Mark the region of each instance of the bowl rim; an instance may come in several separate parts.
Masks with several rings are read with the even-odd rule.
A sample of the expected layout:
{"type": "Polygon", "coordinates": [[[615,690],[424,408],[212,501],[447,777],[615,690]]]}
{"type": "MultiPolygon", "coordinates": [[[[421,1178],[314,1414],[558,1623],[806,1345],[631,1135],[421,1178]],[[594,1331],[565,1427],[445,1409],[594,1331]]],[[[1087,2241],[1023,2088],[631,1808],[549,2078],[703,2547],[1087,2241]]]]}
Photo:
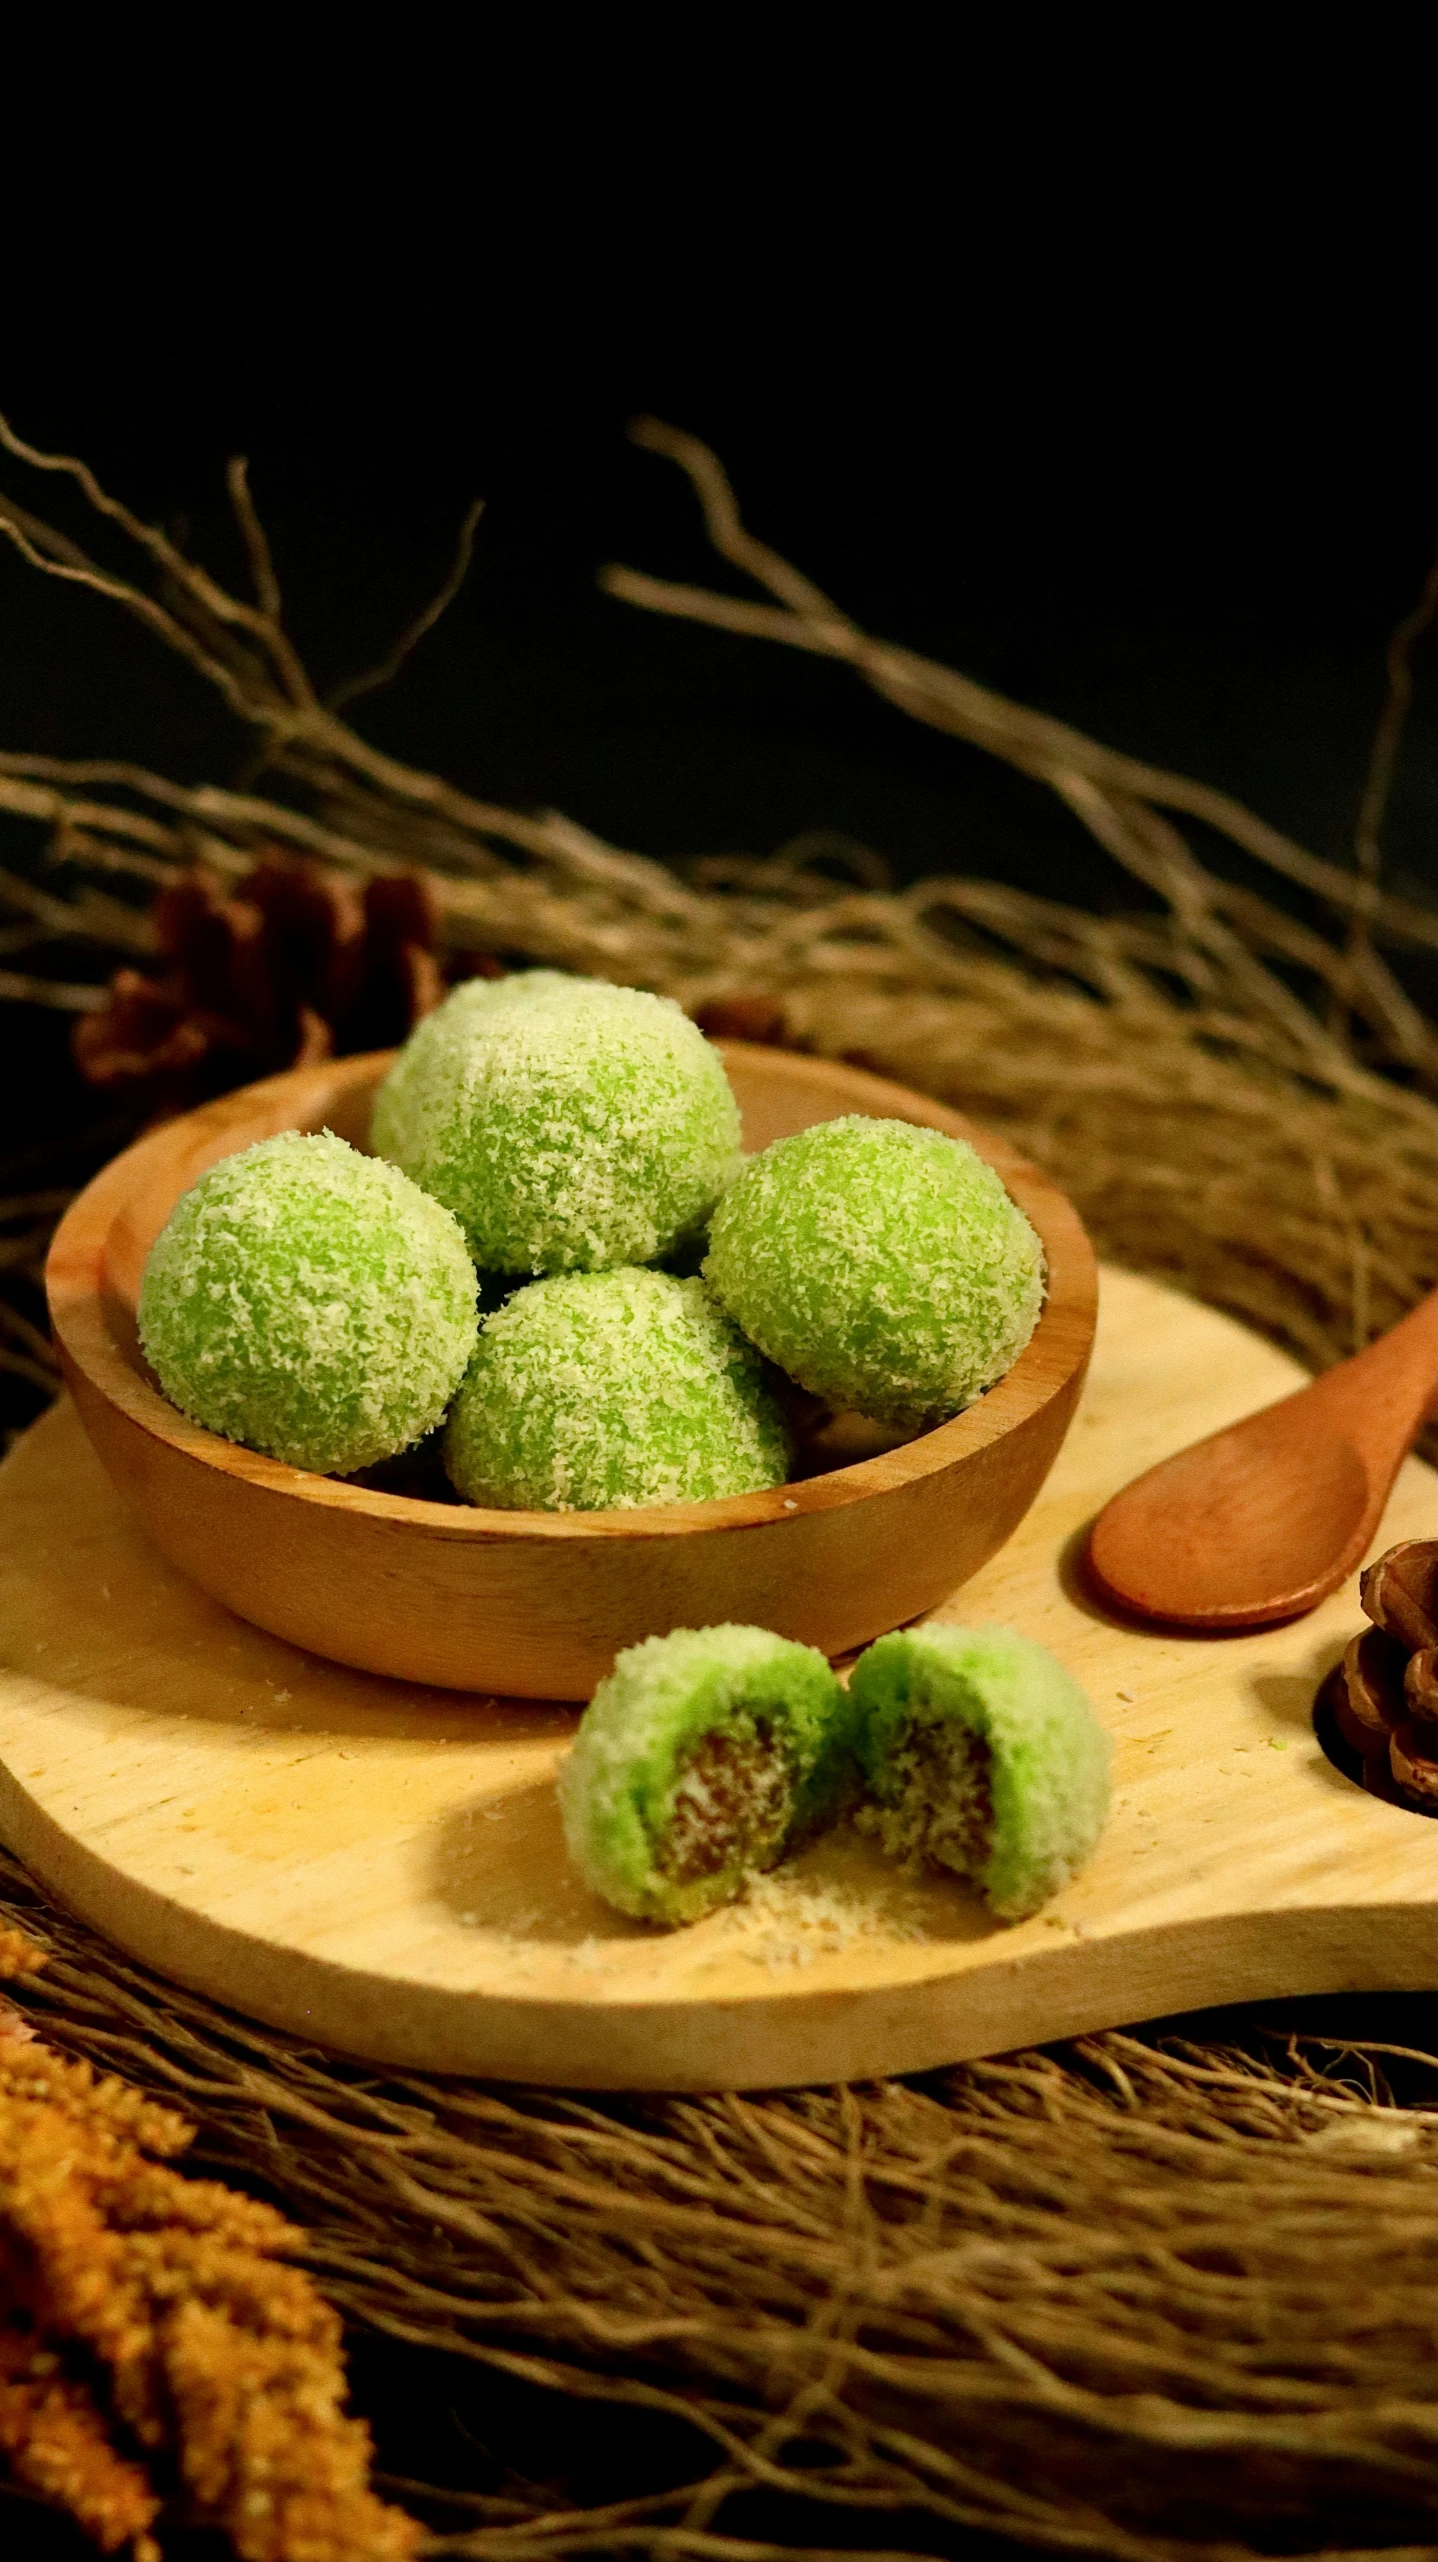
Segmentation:
{"type": "Polygon", "coordinates": [[[136,1184],[167,1158],[201,1145],[208,1165],[286,1127],[318,1130],[326,1101],[381,1076],[396,1053],[371,1052],[294,1068],[237,1090],[144,1134],[93,1177],[64,1213],[52,1241],[45,1276],[52,1326],[64,1368],[144,1436],[220,1474],[276,1495],[449,1541],[555,1542],[735,1531],[844,1507],[937,1477],[1033,1418],[1086,1366],[1096,1323],[1098,1275],[1091,1243],[1075,1209],[1055,1183],[1002,1139],[949,1107],[857,1065],[763,1045],[724,1040],[714,1044],[726,1061],[782,1064],[786,1081],[830,1090],[841,1075],[849,1092],[868,1090],[874,1117],[906,1119],[967,1140],[993,1168],[1040,1234],[1047,1264],[1047,1291],[1035,1332],[1008,1372],[956,1417],[890,1450],[782,1486],[706,1501],[590,1512],[505,1511],[392,1494],[292,1466],[211,1433],[172,1406],[117,1341],[107,1304],[107,1248],[136,1184]],[[233,1147],[211,1149],[212,1139],[234,1133],[233,1147]]]}

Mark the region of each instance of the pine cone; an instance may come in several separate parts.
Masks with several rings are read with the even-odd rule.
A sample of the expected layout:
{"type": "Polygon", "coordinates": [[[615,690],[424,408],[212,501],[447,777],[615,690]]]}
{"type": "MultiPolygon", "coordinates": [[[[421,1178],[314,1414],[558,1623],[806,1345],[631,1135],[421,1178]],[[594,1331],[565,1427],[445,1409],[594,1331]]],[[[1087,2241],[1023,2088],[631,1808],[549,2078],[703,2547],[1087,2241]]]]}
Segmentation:
{"type": "Polygon", "coordinates": [[[154,977],[123,969],[114,978],[105,1009],[81,1019],[74,1034],[75,1061],[90,1084],[130,1093],[160,1120],[257,1077],[338,1054],[394,1045],[441,1000],[445,985],[435,953],[438,920],[432,892],[422,874],[402,873],[376,877],[359,894],[347,881],[313,863],[275,854],[264,856],[232,893],[200,868],[161,892],[153,916],[162,972],[154,977]]]}
{"type": "Polygon", "coordinates": [[[785,1031],[784,1007],[779,999],[762,996],[736,996],[726,999],[716,999],[701,1005],[694,1016],[698,1026],[711,1039],[734,1039],[762,1045],[782,1045],[785,1031]]]}
{"type": "Polygon", "coordinates": [[[1427,1810],[1438,1808],[1438,1540],[1403,1542],[1388,1551],[1363,1573],[1360,1585],[1360,1602],[1372,1625],[1349,1643],[1335,1690],[1333,1716],[1347,1743],[1363,1757],[1363,1785],[1388,1800],[1427,1810]]]}

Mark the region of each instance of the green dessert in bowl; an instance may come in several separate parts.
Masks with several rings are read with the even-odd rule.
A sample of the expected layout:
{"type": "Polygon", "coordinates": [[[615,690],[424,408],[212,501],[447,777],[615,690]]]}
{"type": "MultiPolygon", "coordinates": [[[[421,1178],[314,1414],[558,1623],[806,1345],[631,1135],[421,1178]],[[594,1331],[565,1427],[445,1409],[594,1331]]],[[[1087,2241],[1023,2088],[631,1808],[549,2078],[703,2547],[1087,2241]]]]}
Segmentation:
{"type": "Polygon", "coordinates": [[[444,1437],[444,1461],[453,1486],[472,1503],[506,1509],[588,1511],[715,1499],[783,1484],[791,1461],[787,1428],[759,1356],[698,1279],[681,1280],[646,1268],[548,1278],[517,1291],[485,1321],[444,1437]]]}
{"type": "Polygon", "coordinates": [[[714,1211],[704,1275],[739,1324],[772,1362],[829,1405],[916,1432],[956,1414],[1008,1371],[1033,1332],[1044,1297],[1044,1257],[1039,1237],[991,1168],[965,1142],[913,1124],[850,1114],[781,1139],[750,1161],[714,1211]]]}
{"type": "Polygon", "coordinates": [[[719,1056],[675,1002],[633,989],[542,970],[461,985],[412,1037],[378,1092],[371,1143],[456,1214],[480,1268],[519,1275],[645,1264],[681,1248],[707,1218],[739,1162],[739,1114],[719,1056]]]}
{"type": "Polygon", "coordinates": [[[147,1259],[138,1305],[139,1339],[167,1398],[188,1417],[231,1441],[320,1474],[347,1475],[409,1448],[441,1421],[476,1343],[476,1280],[463,1238],[450,1213],[397,1170],[325,1132],[274,1136],[215,1164],[177,1201],[147,1259]]]}

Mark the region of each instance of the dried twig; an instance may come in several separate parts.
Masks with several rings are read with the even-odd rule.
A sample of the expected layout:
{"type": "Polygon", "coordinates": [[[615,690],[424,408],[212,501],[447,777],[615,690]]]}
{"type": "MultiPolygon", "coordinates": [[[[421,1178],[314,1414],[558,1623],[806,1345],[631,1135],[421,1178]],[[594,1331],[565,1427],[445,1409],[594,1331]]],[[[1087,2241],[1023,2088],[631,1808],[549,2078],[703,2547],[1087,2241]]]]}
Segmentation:
{"type": "MultiPolygon", "coordinates": [[[[943,669],[867,640],[798,572],[746,532],[715,457],[671,430],[645,429],[645,440],[679,459],[699,489],[718,548],[779,601],[759,608],[697,591],[696,613],[846,656],[908,708],[1039,774],[1163,903],[1162,912],[1098,917],[995,884],[954,878],[893,892],[873,857],[803,845],[787,857],[692,864],[685,876],[607,845],[562,815],[511,813],[377,754],[314,695],[280,626],[280,594],[241,471],[230,482],[260,602],[237,601],[63,457],[38,456],[39,467],[75,483],[161,578],[173,645],[212,661],[287,798],[178,784],[130,763],[0,754],[0,808],[48,830],[55,883],[79,881],[74,928],[103,941],[121,901],[96,908],[99,881],[153,887],[196,862],[233,881],[269,846],[310,857],[355,881],[406,863],[430,869],[449,947],[512,954],[663,990],[711,1023],[765,1017],[772,1035],[830,1054],[857,1054],[998,1124],[1056,1173],[1113,1257],[1170,1275],[1273,1332],[1318,1365],[1398,1316],[1433,1276],[1432,1113],[1378,1068],[1419,1081],[1438,1071],[1438,1043],[1375,947],[1377,938],[1438,940],[1438,917],[1376,892],[1371,932],[1344,946],[1255,892],[1217,878],[1183,842],[1165,812],[1194,814],[1346,915],[1357,913],[1355,877],[1308,855],[1221,796],[1118,756],[943,669]],[[1322,1020],[1331,1000],[1362,1031],[1363,1057],[1322,1020]]],[[[86,556],[5,500],[38,568],[79,572],[86,556]]],[[[97,999],[79,984],[10,971],[0,990],[80,1010],[97,999]]],[[[397,647],[409,647],[459,582],[466,542],[442,591],[397,647]]],[[[70,903],[46,887],[45,931],[70,903]]],[[[13,454],[35,461],[34,449],[0,429],[13,454]]],[[[649,603],[672,603],[670,592],[639,582],[649,603]]]]}
{"type": "MultiPolygon", "coordinates": [[[[1391,794],[1399,746],[1411,704],[1413,687],[1411,660],[1416,645],[1438,615],[1438,564],[1436,560],[1414,607],[1393,631],[1386,655],[1387,692],[1378,723],[1355,830],[1355,867],[1362,894],[1355,903],[1350,918],[1347,946],[1349,961],[1355,973],[1363,968],[1371,942],[1373,909],[1378,896],[1381,867],[1381,830],[1391,794]]],[[[1336,1003],[1329,1020],[1341,1031],[1344,1018],[1336,1003]]]]}
{"type": "Polygon", "coordinates": [[[400,635],[377,665],[333,689],[327,699],[330,711],[338,711],[341,706],[392,683],[415,648],[441,618],[464,584],[472,558],[475,534],[484,509],[483,500],[473,501],[461,524],[453,562],[442,586],[400,635]]]}
{"type": "MultiPolygon", "coordinates": [[[[746,530],[723,466],[701,441],[654,419],[642,418],[630,430],[634,442],[679,464],[695,488],[715,551],[781,600],[782,613],[713,591],[656,579],[617,564],[601,571],[601,584],[625,601],[846,660],[889,700],[927,722],[980,746],[1058,789],[1091,825],[1101,809],[1110,834],[1099,838],[1143,878],[1152,860],[1144,845],[1158,846],[1141,804],[1178,810],[1207,824],[1265,865],[1345,912],[1368,903],[1369,894],[1355,877],[1309,853],[1225,794],[1105,748],[1062,723],[1020,706],[949,669],[865,634],[800,573],[746,530]]],[[[1380,892],[1372,900],[1372,913],[1393,935],[1438,948],[1438,915],[1380,892]]]]}

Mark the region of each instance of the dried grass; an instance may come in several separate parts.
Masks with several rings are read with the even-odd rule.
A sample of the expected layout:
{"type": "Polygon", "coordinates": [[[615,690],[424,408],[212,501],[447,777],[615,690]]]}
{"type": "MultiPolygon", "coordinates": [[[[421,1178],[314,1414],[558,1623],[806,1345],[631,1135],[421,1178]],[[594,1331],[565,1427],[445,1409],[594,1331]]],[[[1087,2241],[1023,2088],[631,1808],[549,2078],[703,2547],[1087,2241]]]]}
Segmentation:
{"type": "MultiPolygon", "coordinates": [[[[1028,2550],[1161,2562],[1234,2562],[1251,2551],[1432,2557],[1438,2489],[1433,2382],[1434,2107],[1395,2104],[1384,2069],[1423,2081],[1424,2061],[1250,2029],[1239,2046],[1118,2032],[910,2083],[742,2099],[603,2101],[376,2076],[237,2020],[127,1963],[0,1861],[0,1909],[44,1938],[51,1962],[18,1996],[51,2039],[186,2113],[203,2167],[256,2184],[308,2233],[308,2265],[356,2327],[458,2354],[483,2370],[697,2424],[715,2451],[707,2482],[587,2513],[519,2484],[494,2497],[448,2493],[435,2513],[465,2523],[437,2549],[519,2562],[601,2552],[747,2562],[791,2548],[745,2531],[756,2487],[833,2521],[804,2551],[954,2550],[985,2528],[1028,2550]]],[[[719,550],[777,600],[760,606],[611,573],[617,593],[840,658],[901,706],[1043,778],[1144,887],[1143,912],[1101,918],[967,879],[893,891],[870,856],[813,842],[769,863],[700,863],[685,878],[604,845],[568,820],[496,810],[376,754],[318,700],[293,655],[241,466],[231,477],[258,601],[234,600],[62,458],[37,456],[1,429],[10,452],[74,483],[150,564],[154,596],[5,501],[0,526],[38,568],[108,595],[186,655],[259,739],[276,797],[182,788],[131,767],[0,756],[0,807],[46,826],[75,930],[105,942],[107,880],[150,886],[197,859],[230,876],[275,844],[362,875],[404,860],[433,868],[452,946],[551,961],[672,992],[696,1011],[757,1006],[784,1040],[869,1061],[999,1126],[1059,1176],[1109,1255],[1235,1310],[1321,1367],[1393,1320],[1434,1278],[1434,1038],[1380,953],[1438,941],[1433,915],[1383,893],[1371,851],[1350,872],[1322,863],[1219,795],[1139,766],[863,633],[744,531],[713,456],[664,430],[644,434],[691,472],[719,550]],[[1282,878],[1282,899],[1228,881],[1177,835],[1176,813],[1282,878]]],[[[17,1267],[33,1254],[50,1202],[7,1204],[17,1267]]],[[[24,894],[10,951],[62,930],[24,894]]],[[[96,994],[44,980],[50,1001],[80,1008],[96,994]]],[[[14,1332],[3,1358],[39,1362],[14,1332]]],[[[1382,791],[1363,818],[1375,848],[1382,791]]]]}
{"type": "Polygon", "coordinates": [[[714,2475],[676,2495],[596,2515],[544,2509],[543,2495],[448,2500],[478,2520],[442,2548],[520,2562],[567,2553],[724,2554],[785,2549],[726,2536],[723,2503],[756,2486],[832,2510],[834,2542],[887,2550],[886,2515],[934,2550],[963,2528],[1002,2532],[1028,2549],[1121,2556],[1132,2562],[1217,2562],[1242,2550],[1430,2550],[1438,2488],[1433,2339],[1435,2106],[1395,2106],[1384,2074],[1393,2050],[1256,2032],[1238,2049],[1122,2032],[873,2088],[690,2100],[598,2100],[366,2074],[157,1981],[46,1904],[15,1864],[0,1859],[0,1911],[43,1939],[48,1963],[22,1994],[43,2036],[126,2078],[200,2126],[195,2158],[209,2171],[260,2184],[307,2233],[306,2262],[350,2323],[556,2389],[688,2419],[713,2442],[714,2475]]]}

